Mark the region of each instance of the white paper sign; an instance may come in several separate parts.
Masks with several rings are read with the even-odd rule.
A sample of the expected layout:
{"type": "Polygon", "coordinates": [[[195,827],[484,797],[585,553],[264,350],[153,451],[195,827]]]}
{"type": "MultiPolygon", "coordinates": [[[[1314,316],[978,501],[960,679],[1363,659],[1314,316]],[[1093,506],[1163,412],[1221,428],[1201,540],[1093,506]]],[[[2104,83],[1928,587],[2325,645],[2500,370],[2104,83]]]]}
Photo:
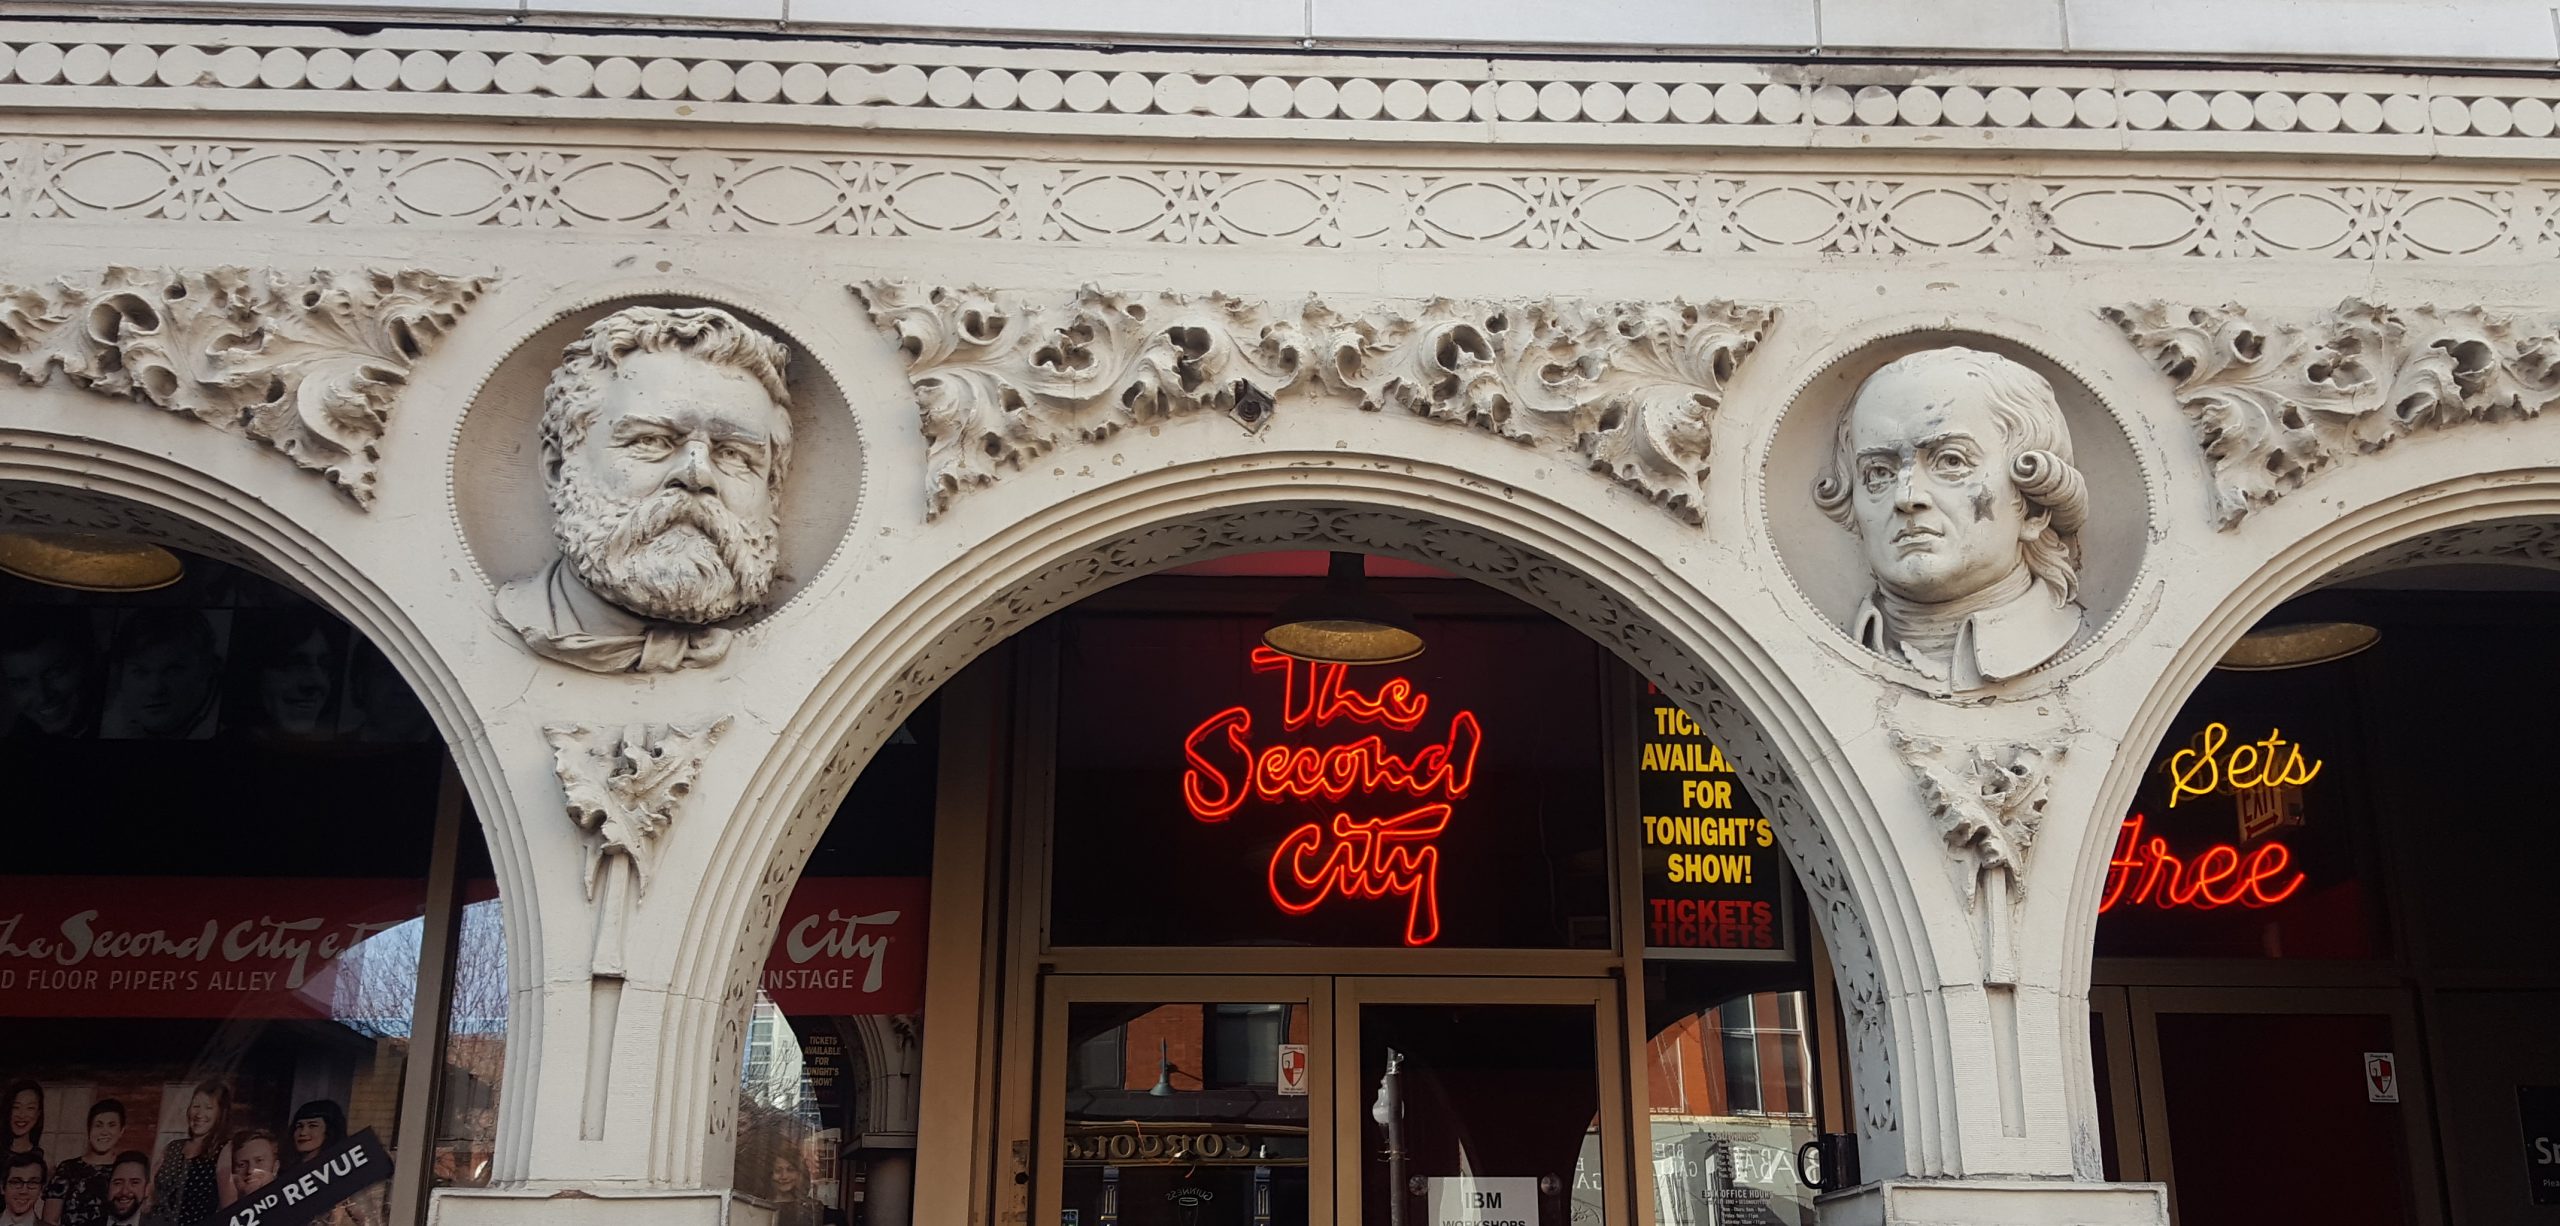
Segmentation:
{"type": "Polygon", "coordinates": [[[1308,1092],[1308,1047],[1304,1044],[1284,1044],[1277,1045],[1276,1070],[1277,1095],[1282,1096],[1306,1096],[1308,1092]]]}
{"type": "Polygon", "coordinates": [[[2395,1059],[2390,1052],[2366,1052],[2364,1056],[2365,1078],[2369,1101],[2376,1103],[2397,1103],[2401,1101],[2395,1059]]]}
{"type": "Polygon", "coordinates": [[[1460,1177],[1431,1177],[1427,1182],[1427,1208],[1430,1226],[1540,1226],[1538,1183],[1535,1177],[1460,1177]]]}

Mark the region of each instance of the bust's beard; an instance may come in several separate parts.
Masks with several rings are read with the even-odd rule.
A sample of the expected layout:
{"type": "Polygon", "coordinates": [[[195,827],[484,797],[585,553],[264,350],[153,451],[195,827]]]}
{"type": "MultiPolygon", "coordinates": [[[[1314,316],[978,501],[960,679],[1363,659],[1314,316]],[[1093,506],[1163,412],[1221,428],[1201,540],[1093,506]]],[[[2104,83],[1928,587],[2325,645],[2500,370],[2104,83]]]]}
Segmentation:
{"type": "Polygon", "coordinates": [[[585,488],[574,470],[564,469],[551,495],[556,545],[578,579],[599,596],[643,618],[700,625],[725,620],[762,601],[770,589],[776,570],[776,524],[771,520],[751,529],[715,497],[668,489],[639,500],[621,501],[585,488]]]}

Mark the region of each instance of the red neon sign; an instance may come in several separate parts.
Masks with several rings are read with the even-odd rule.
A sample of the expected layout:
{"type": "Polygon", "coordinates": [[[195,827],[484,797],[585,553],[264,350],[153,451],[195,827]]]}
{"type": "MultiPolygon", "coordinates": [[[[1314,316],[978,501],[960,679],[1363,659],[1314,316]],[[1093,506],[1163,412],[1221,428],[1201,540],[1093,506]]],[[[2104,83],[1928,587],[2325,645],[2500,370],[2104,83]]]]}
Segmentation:
{"type": "Polygon", "coordinates": [[[2209,910],[2234,905],[2252,908],[2271,907],[2293,896],[2305,882],[2305,874],[2297,870],[2280,882],[2290,865],[2291,852],[2283,842],[2270,840],[2245,853],[2231,844],[2214,844],[2189,861],[2172,855],[2164,838],[2144,835],[2145,816],[2137,813],[2124,821],[2109,869],[2107,889],[2099,909],[2102,914],[2122,902],[2149,903],[2163,909],[2187,908],[2209,910]]]}
{"type": "MultiPolygon", "coordinates": [[[[1307,914],[1330,897],[1375,899],[1402,895],[1409,905],[1403,941],[1410,946],[1429,945],[1439,934],[1437,837],[1446,830],[1454,802],[1470,789],[1483,733],[1472,711],[1456,711],[1442,740],[1399,757],[1375,733],[1328,745],[1252,745],[1253,713],[1242,705],[1221,710],[1196,726],[1186,738],[1182,792],[1187,809],[1199,822],[1224,822],[1249,800],[1270,803],[1338,802],[1355,795],[1401,795],[1429,801],[1392,816],[1363,819],[1338,811],[1329,822],[1303,823],[1280,840],[1269,865],[1268,888],[1274,904],[1293,916],[1307,914]]],[[[1304,663],[1268,647],[1256,647],[1249,658],[1253,671],[1282,673],[1281,731],[1308,732],[1346,721],[1410,733],[1421,725],[1430,703],[1405,677],[1391,677],[1366,695],[1346,684],[1347,666],[1304,663]]]]}

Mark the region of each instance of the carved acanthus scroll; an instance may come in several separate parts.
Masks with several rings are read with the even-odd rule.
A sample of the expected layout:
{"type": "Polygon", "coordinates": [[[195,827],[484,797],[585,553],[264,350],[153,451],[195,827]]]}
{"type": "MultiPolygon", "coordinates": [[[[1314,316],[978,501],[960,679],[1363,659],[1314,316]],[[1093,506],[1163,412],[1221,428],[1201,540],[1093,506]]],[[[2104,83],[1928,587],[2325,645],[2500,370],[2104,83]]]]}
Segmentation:
{"type": "Polygon", "coordinates": [[[73,383],[102,394],[136,399],[268,443],[305,469],[319,472],[361,506],[374,497],[378,451],[388,414],[413,365],[431,350],[490,281],[484,277],[454,277],[420,270],[290,273],[229,267],[172,271],[116,266],[98,277],[31,288],[0,284],[0,361],[31,386],[46,383],[57,366],[73,383]]]}
{"type": "Polygon", "coordinates": [[[1711,422],[1737,365],[1757,346],[1775,312],[1726,302],[1432,301],[1345,312],[1313,299],[1293,310],[1221,295],[1117,294],[1088,289],[1050,301],[1021,293],[870,282],[854,288],[878,326],[900,345],[919,396],[929,448],[929,514],[938,514],[963,490],[984,486],[1073,439],[1101,440],[1124,428],[1204,411],[1228,413],[1250,431],[1266,424],[1280,394],[1311,382],[1373,411],[1392,407],[1573,456],[1693,523],[1701,521],[1711,422]]]}
{"type": "Polygon", "coordinates": [[[1892,741],[1912,772],[1925,805],[1950,850],[1964,860],[1962,876],[1967,906],[1981,917],[1982,951],[1986,983],[2015,983],[2017,963],[2011,913],[2014,898],[2023,896],[2025,865],[2048,806],[2049,770],[2066,752],[2065,745],[2016,743],[1955,747],[1933,740],[1896,733],[1892,741]]]}
{"type": "Polygon", "coordinates": [[[2560,394],[2560,339],[2549,322],[2529,324],[2478,307],[2389,309],[2350,299],[2312,325],[2259,323],[2241,306],[2186,307],[2157,302],[2101,309],[2170,379],[2214,467],[2217,526],[2226,530],[2347,457],[2371,453],[2417,430],[2535,417],[2560,394]]]}

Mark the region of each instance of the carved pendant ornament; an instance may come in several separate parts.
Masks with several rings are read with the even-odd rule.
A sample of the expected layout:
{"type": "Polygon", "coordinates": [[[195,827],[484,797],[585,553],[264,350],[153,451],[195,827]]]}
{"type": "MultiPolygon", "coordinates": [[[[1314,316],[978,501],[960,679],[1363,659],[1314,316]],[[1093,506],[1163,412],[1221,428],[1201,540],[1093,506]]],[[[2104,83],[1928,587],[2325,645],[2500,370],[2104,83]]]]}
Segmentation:
{"type": "Polygon", "coordinates": [[[568,815],[585,837],[585,886],[590,902],[611,895],[618,864],[630,869],[633,897],[644,895],[655,867],[659,843],[699,775],[706,755],[730,723],[728,716],[689,725],[650,724],[611,726],[572,724],[549,725],[543,728],[564,793],[568,815]]]}
{"type": "Polygon", "coordinates": [[[1891,739],[1913,775],[1926,808],[1950,850],[1965,860],[1962,876],[1966,905],[1981,917],[1983,957],[1989,983],[2014,983],[2016,962],[2011,902],[2024,894],[2026,862],[2047,810],[2051,765],[2067,753],[2064,743],[1951,746],[1941,742],[1897,733],[1891,739]]]}
{"type": "Polygon", "coordinates": [[[734,637],[729,622],[761,606],[778,575],[782,496],[793,441],[785,347],[720,309],[634,307],[605,316],[568,346],[546,389],[538,433],[557,556],[537,572],[500,585],[498,612],[536,654],[602,673],[654,673],[719,663],[734,637]]]}
{"type": "Polygon", "coordinates": [[[2389,309],[2350,299],[2312,324],[2262,323],[2241,306],[2188,307],[2156,302],[2101,309],[2175,385],[2175,392],[2213,466],[2217,525],[2225,531],[2346,458],[2376,452],[2406,434],[2472,422],[2510,421],[2537,416],[2560,392],[2560,341],[2549,324],[2528,324],[2476,307],[2389,309]]]}
{"type": "Polygon", "coordinates": [[[1761,340],[1775,311],[1729,303],[1488,302],[1439,300],[1350,313],[1312,299],[1293,311],[1232,297],[1110,293],[1089,289],[1048,301],[1028,294],[874,281],[853,287],[877,325],[901,347],[918,394],[929,448],[929,515],[939,515],[958,493],[987,485],[1071,440],[1099,441],[1127,427],[1203,412],[1227,413],[1250,431],[1266,425],[1281,393],[1306,385],[1356,399],[1365,411],[1393,409],[1476,428],[1579,460],[1690,522],[1699,523],[1713,417],[1736,368],[1761,340]]]}
{"type": "Polygon", "coordinates": [[[74,384],[102,394],[135,399],[269,444],[305,469],[320,473],[362,507],[373,499],[379,447],[388,415],[414,364],[431,351],[490,280],[415,270],[288,274],[271,269],[150,270],[116,266],[99,277],[29,288],[0,283],[0,362],[30,386],[46,384],[57,368],[74,384]]]}
{"type": "Polygon", "coordinates": [[[2070,434],[2051,384],[2038,372],[2002,355],[1953,346],[1920,351],[1887,364],[1866,378],[1836,422],[1832,455],[1812,491],[1814,505],[1857,538],[1874,584],[1845,627],[1861,646],[1950,690],[1965,691],[2014,678],[2050,662],[2081,634],[2087,616],[2079,597],[2080,535],[2089,513],[2087,484],[2073,462],[2070,434]]]}
{"type": "Polygon", "coordinates": [[[582,1101],[581,1136],[602,1139],[607,1126],[606,1106],[622,990],[627,974],[627,935],[632,911],[647,890],[663,840],[701,772],[707,754],[732,721],[725,716],[689,725],[639,724],[612,726],[557,724],[543,728],[564,794],[567,815],[584,837],[584,887],[597,915],[590,964],[589,1063],[582,1101]]]}

